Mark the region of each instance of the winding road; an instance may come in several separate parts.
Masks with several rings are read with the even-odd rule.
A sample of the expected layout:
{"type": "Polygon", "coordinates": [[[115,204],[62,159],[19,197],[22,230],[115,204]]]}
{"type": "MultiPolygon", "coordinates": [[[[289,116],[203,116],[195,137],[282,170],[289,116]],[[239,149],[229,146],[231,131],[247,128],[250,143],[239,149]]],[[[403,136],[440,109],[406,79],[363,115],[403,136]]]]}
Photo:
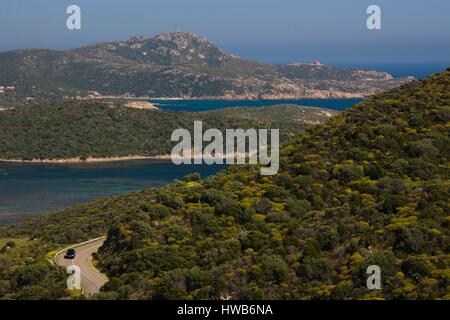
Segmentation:
{"type": "Polygon", "coordinates": [[[99,292],[101,288],[108,280],[108,278],[97,270],[92,263],[92,254],[97,252],[98,250],[103,244],[107,237],[101,237],[93,240],[69,247],[76,249],[76,257],[72,260],[65,259],[64,256],[69,248],[62,250],[55,255],[54,260],[56,265],[66,268],[71,265],[75,265],[79,267],[81,271],[81,287],[85,296],[89,296],[99,292]]]}

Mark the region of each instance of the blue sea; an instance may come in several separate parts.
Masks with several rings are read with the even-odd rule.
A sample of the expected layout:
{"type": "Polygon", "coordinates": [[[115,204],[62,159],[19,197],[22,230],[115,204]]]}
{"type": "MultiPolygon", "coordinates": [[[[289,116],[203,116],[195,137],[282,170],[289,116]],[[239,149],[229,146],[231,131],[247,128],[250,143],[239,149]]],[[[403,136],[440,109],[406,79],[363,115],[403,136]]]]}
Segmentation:
{"type": "Polygon", "coordinates": [[[346,67],[379,71],[386,72],[390,74],[395,77],[402,77],[411,76],[417,79],[423,79],[432,74],[444,71],[450,66],[450,62],[442,62],[438,63],[400,63],[368,64],[337,64],[333,66],[340,67],[346,67]]]}
{"type": "Polygon", "coordinates": [[[167,161],[151,161],[143,160],[121,162],[86,164],[72,164],[68,165],[31,163],[26,164],[14,163],[0,163],[0,226],[20,221],[27,217],[68,207],[75,204],[82,203],[94,199],[136,190],[161,186],[194,172],[199,172],[204,177],[214,174],[226,167],[219,165],[191,165],[177,166],[167,161]]]}
{"type": "Polygon", "coordinates": [[[302,106],[318,107],[342,111],[349,108],[363,99],[294,99],[292,100],[252,100],[248,101],[236,100],[220,100],[216,101],[210,100],[150,100],[150,102],[156,104],[161,110],[168,111],[180,111],[197,112],[222,109],[232,107],[260,107],[284,104],[290,104],[302,106]]]}

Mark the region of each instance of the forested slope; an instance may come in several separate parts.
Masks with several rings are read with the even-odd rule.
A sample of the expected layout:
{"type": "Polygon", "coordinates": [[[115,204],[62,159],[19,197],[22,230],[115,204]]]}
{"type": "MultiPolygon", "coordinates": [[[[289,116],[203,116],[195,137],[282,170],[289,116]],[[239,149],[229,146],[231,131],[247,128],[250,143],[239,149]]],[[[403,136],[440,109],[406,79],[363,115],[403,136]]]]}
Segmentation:
{"type": "MultiPolygon", "coordinates": [[[[217,299],[224,298],[245,299],[355,299],[375,298],[396,299],[449,299],[450,261],[449,242],[450,210],[449,204],[450,172],[449,167],[450,73],[450,69],[421,81],[417,81],[372,97],[318,127],[298,136],[282,150],[281,172],[273,177],[260,177],[258,168],[237,166],[203,181],[195,175],[160,189],[148,190],[94,202],[3,229],[2,235],[36,237],[46,244],[71,243],[105,233],[109,236],[97,257],[100,267],[111,279],[97,298],[144,299],[217,299]],[[368,265],[379,265],[382,272],[382,290],[369,291],[366,287],[368,265]]],[[[12,271],[2,271],[3,282],[8,280],[12,271]]]]}
{"type": "Polygon", "coordinates": [[[279,99],[307,97],[326,98],[360,97],[395,87],[412,79],[408,77],[395,78],[384,72],[308,64],[292,65],[272,65],[244,59],[223,51],[202,37],[185,32],[175,32],[148,38],[133,36],[126,41],[106,42],[98,43],[76,49],[61,51],[42,49],[23,49],[0,53],[0,84],[15,87],[9,94],[12,103],[29,98],[41,100],[67,97],[84,96],[93,91],[106,95],[125,95],[154,97],[249,99],[279,99]]]}
{"type": "Polygon", "coordinates": [[[170,154],[175,143],[171,141],[171,134],[175,129],[184,128],[193,131],[194,120],[203,121],[204,129],[217,128],[222,131],[226,129],[249,128],[279,128],[283,139],[302,132],[308,127],[324,122],[338,112],[318,108],[293,106],[288,105],[256,108],[228,108],[223,110],[199,112],[165,112],[128,108],[122,103],[103,101],[68,101],[66,102],[43,103],[32,107],[25,106],[6,111],[0,111],[0,159],[37,160],[52,160],[72,158],[94,158],[134,156],[154,156],[170,154]]]}

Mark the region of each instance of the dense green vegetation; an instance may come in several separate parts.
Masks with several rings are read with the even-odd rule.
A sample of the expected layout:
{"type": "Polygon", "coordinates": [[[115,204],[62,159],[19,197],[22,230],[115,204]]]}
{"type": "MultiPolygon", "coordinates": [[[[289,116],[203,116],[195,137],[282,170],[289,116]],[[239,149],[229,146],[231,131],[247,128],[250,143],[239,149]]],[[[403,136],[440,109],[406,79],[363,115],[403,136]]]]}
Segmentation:
{"type": "MultiPolygon", "coordinates": [[[[195,113],[187,112],[163,112],[151,110],[132,109],[119,104],[107,101],[70,101],[41,104],[31,107],[18,107],[13,110],[0,111],[0,159],[49,159],[118,157],[131,155],[146,156],[168,155],[175,144],[170,138],[173,131],[178,128],[185,128],[193,132],[194,120],[202,120],[205,128],[217,128],[221,130],[228,128],[280,128],[283,139],[302,132],[311,123],[322,123],[329,118],[322,109],[293,106],[277,106],[261,108],[239,108],[195,113]]],[[[325,111],[334,115],[335,111],[325,111]]]]}
{"type": "MultiPolygon", "coordinates": [[[[450,148],[450,69],[422,81],[417,81],[372,97],[327,122],[300,135],[282,149],[281,172],[273,177],[260,177],[258,168],[235,166],[216,176],[201,181],[196,174],[162,188],[142,191],[93,202],[27,221],[19,225],[3,228],[0,232],[5,236],[37,238],[41,242],[55,247],[64,243],[72,243],[103,234],[109,236],[96,257],[100,267],[111,278],[96,298],[133,299],[216,299],[230,297],[236,299],[427,299],[450,298],[450,214],[450,148]],[[380,265],[382,272],[382,290],[366,290],[366,268],[370,265],[380,265]]],[[[3,281],[9,281],[11,271],[2,272],[3,281]]]]}
{"type": "Polygon", "coordinates": [[[56,299],[70,295],[65,289],[66,276],[64,270],[53,267],[46,258],[46,254],[51,248],[50,244],[45,244],[38,240],[23,238],[4,238],[0,240],[0,297],[3,299],[56,299]]]}

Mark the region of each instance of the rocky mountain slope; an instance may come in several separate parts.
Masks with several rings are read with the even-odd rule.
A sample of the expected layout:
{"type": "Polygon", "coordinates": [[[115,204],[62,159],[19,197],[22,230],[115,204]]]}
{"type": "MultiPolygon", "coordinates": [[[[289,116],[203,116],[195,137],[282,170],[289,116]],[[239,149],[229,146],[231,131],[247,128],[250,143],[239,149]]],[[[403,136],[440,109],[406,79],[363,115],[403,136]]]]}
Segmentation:
{"type": "Polygon", "coordinates": [[[80,96],[86,96],[89,91],[96,91],[104,95],[123,95],[161,97],[196,98],[259,99],[313,97],[319,98],[342,97],[361,97],[397,86],[411,78],[395,79],[387,73],[381,72],[338,68],[322,65],[299,64],[293,65],[272,65],[246,60],[223,51],[202,37],[184,32],[165,33],[150,39],[139,36],[134,36],[125,41],[95,44],[77,49],[65,51],[56,51],[41,49],[18,50],[0,53],[0,85],[14,86],[16,90],[8,95],[20,98],[54,98],[80,96]]]}

